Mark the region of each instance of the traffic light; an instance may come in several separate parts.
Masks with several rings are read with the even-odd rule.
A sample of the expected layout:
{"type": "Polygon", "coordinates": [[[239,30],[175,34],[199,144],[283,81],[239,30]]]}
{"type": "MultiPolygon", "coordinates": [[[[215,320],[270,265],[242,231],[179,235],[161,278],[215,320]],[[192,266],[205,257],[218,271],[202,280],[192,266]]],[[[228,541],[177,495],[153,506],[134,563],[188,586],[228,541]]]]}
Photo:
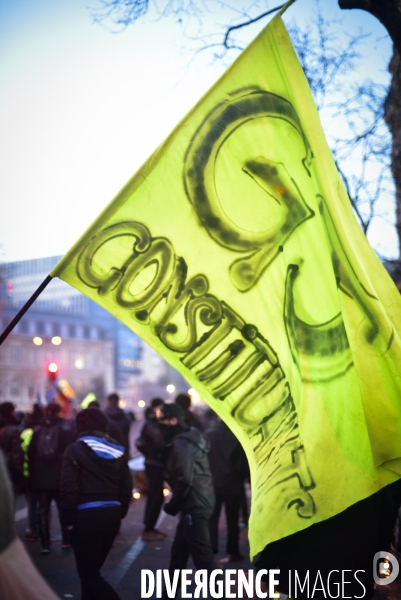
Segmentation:
{"type": "Polygon", "coordinates": [[[47,368],[49,381],[53,383],[55,380],[57,375],[58,369],[58,365],[54,362],[50,362],[47,368]]]}

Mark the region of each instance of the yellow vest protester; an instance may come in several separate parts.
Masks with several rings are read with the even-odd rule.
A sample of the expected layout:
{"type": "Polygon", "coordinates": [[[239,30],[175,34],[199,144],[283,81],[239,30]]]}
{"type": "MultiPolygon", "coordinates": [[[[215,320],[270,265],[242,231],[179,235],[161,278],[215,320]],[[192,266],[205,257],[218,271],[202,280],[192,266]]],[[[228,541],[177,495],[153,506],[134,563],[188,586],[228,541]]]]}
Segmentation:
{"type": "Polygon", "coordinates": [[[252,557],[269,543],[326,520],[398,479],[401,474],[401,302],[399,293],[369,245],[356,220],[323,133],[314,101],[284,24],[278,14],[207,93],[118,194],[52,272],[101,305],[142,338],[178,371],[235,433],[246,452],[251,472],[252,508],[248,531],[252,557]]]}

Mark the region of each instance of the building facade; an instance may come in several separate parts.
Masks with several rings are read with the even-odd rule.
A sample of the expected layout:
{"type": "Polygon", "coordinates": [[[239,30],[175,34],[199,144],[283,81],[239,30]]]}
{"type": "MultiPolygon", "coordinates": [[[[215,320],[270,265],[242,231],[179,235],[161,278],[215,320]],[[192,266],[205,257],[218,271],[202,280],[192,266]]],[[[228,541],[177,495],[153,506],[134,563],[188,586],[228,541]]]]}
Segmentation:
{"type": "MultiPolygon", "coordinates": [[[[58,369],[57,380],[61,387],[66,384],[73,393],[77,404],[90,392],[94,392],[98,399],[103,400],[110,392],[117,391],[124,401],[126,408],[137,411],[138,401],[142,399],[147,403],[153,395],[163,395],[166,399],[171,398],[171,384],[177,391],[186,391],[188,386],[184,379],[128,328],[94,302],[61,280],[55,277],[49,284],[12,331],[0,348],[0,402],[13,401],[20,410],[29,410],[34,402],[45,400],[51,387],[48,369],[50,363],[55,363],[58,369]]],[[[50,257],[0,264],[0,332],[6,327],[47,276],[61,257],[50,257]]]]}

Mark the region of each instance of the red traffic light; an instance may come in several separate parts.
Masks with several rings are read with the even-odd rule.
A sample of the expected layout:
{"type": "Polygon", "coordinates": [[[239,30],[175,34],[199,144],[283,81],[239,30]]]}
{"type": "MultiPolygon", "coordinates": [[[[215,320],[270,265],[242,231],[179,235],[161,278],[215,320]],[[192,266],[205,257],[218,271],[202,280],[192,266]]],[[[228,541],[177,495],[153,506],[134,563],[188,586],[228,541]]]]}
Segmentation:
{"type": "Polygon", "coordinates": [[[58,367],[56,363],[52,362],[48,365],[48,370],[49,374],[53,375],[53,376],[57,373],[58,369],[58,367]]]}

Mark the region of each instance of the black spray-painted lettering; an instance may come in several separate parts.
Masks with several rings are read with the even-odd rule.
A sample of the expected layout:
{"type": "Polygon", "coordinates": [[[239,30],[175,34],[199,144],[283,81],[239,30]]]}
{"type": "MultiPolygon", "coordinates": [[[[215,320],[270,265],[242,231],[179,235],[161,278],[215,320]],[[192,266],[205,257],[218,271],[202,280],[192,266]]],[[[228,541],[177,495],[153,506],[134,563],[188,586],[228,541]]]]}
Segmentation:
{"type": "MultiPolygon", "coordinates": [[[[204,120],[193,137],[185,157],[184,182],[186,193],[207,233],[220,245],[234,252],[248,254],[232,263],[230,270],[230,278],[238,291],[245,292],[255,285],[264,271],[282,250],[283,246],[296,228],[308,219],[313,217],[314,213],[306,203],[299,188],[283,163],[275,162],[264,157],[252,157],[243,164],[242,170],[280,206],[280,219],[261,233],[249,232],[235,225],[226,215],[219,199],[215,184],[214,170],[218,155],[225,143],[238,128],[253,120],[267,117],[290,124],[301,136],[304,146],[304,155],[302,162],[307,173],[312,157],[311,149],[303,132],[298,116],[290,102],[275,94],[259,89],[250,89],[237,92],[226,102],[216,107],[204,120]]],[[[251,202],[251,198],[244,198],[242,202],[251,202]]]]}
{"type": "MultiPolygon", "coordinates": [[[[151,330],[170,351],[180,353],[183,365],[194,373],[200,382],[208,388],[215,398],[224,403],[230,397],[231,415],[242,427],[250,441],[257,467],[257,486],[264,492],[280,496],[280,505],[284,512],[293,509],[300,518],[311,518],[316,510],[310,491],[316,486],[306,464],[302,445],[299,436],[298,416],[291,397],[290,388],[276,352],[255,325],[247,323],[227,304],[209,293],[209,282],[204,274],[195,275],[187,282],[187,269],[184,259],[176,256],[172,244],[164,238],[152,238],[148,229],[142,224],[135,222],[123,222],[106,228],[97,234],[80,254],[77,263],[77,274],[83,282],[103,295],[108,294],[118,306],[127,310],[133,319],[148,324],[151,330]],[[112,246],[123,235],[134,238],[128,256],[123,256],[121,265],[98,266],[96,254],[108,243],[112,246]]],[[[102,255],[115,256],[113,251],[102,255]]]]}

